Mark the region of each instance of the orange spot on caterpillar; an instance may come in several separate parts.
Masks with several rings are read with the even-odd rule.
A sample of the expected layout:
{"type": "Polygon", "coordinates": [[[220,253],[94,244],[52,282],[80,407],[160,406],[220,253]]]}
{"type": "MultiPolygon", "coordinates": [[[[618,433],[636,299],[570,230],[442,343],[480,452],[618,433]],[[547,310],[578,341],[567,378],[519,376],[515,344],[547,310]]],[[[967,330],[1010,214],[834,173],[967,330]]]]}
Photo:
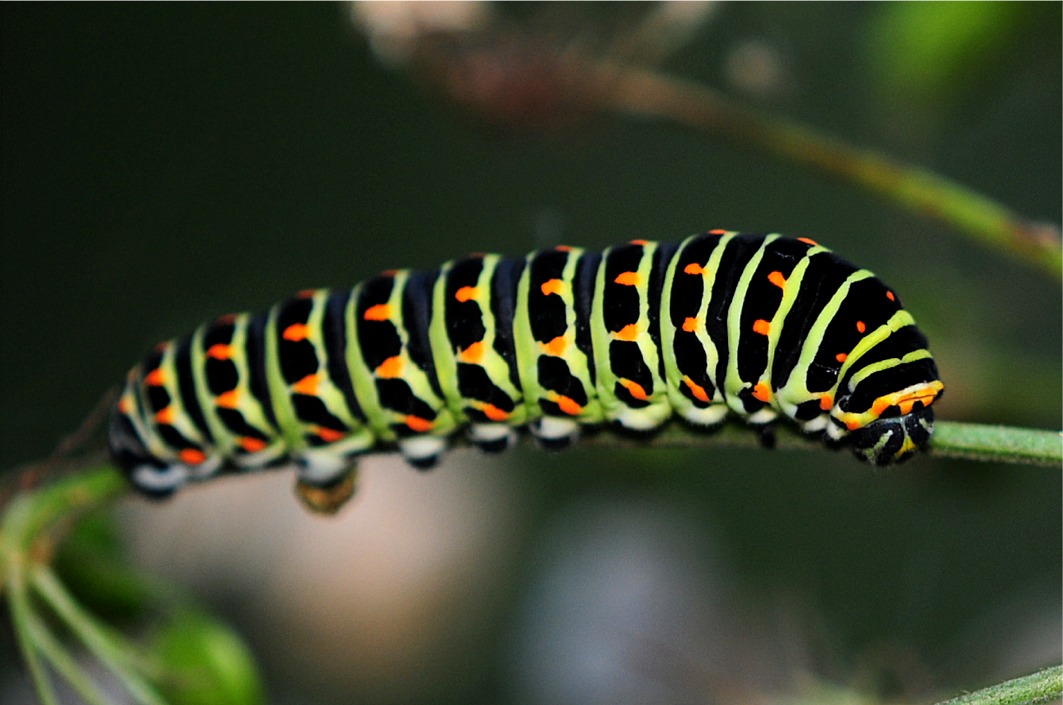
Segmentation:
{"type": "Polygon", "coordinates": [[[233,323],[237,319],[237,314],[233,314],[225,314],[215,319],[215,323],[224,325],[233,323]]]}
{"type": "Polygon", "coordinates": [[[305,289],[300,291],[295,294],[295,298],[300,299],[312,298],[316,294],[316,290],[312,289],[305,289]]]}
{"type": "Polygon", "coordinates": [[[892,291],[887,290],[886,294],[887,298],[891,301],[896,301],[895,296],[892,291]]]}
{"type": "Polygon", "coordinates": [[[408,415],[404,418],[404,422],[413,432],[424,433],[430,431],[433,426],[433,422],[429,420],[413,415],[408,415]]]}
{"type": "Polygon", "coordinates": [[[784,288],[786,283],[786,279],[780,271],[772,271],[767,277],[769,282],[774,285],[780,288],[784,288]]]}
{"type": "Polygon", "coordinates": [[[864,322],[862,321],[857,321],[856,324],[856,328],[859,333],[864,333],[866,330],[866,326],[864,322]]]}
{"type": "Polygon", "coordinates": [[[568,415],[573,416],[579,415],[582,411],[583,407],[571,398],[563,395],[558,395],[556,402],[562,412],[568,415]]]}
{"type": "Polygon", "coordinates": [[[687,274],[692,275],[702,275],[706,273],[706,271],[700,264],[696,263],[687,264],[683,271],[687,274]]]}
{"type": "Polygon", "coordinates": [[[210,358],[220,360],[226,360],[231,359],[233,351],[232,345],[219,343],[210,346],[206,352],[206,355],[210,358]]]}
{"type": "Polygon", "coordinates": [[[207,458],[204,452],[198,449],[189,448],[179,452],[178,457],[184,463],[188,465],[199,465],[207,458]]]}
{"type": "Polygon", "coordinates": [[[709,234],[718,235],[722,235],[727,233],[727,231],[723,229],[714,229],[709,231],[709,234]]]}
{"type": "Polygon", "coordinates": [[[822,411],[828,411],[832,408],[833,404],[833,399],[832,395],[828,393],[823,393],[820,398],[820,407],[822,411]]]}
{"type": "Polygon", "coordinates": [[[838,353],[835,357],[836,360],[840,363],[844,363],[847,359],[848,356],[847,353],[842,352],[844,353],[838,353]]]}
{"type": "Polygon", "coordinates": [[[347,432],[318,426],[316,430],[316,435],[327,443],[333,443],[343,439],[347,436],[347,432]]]}
{"type": "Polygon", "coordinates": [[[753,331],[761,335],[769,335],[771,327],[770,322],[763,319],[757,319],[752,326],[753,331]]]}
{"type": "Polygon", "coordinates": [[[166,381],[166,375],[162,368],[156,368],[146,375],[144,379],[145,383],[151,386],[163,386],[166,381]]]}
{"type": "Polygon", "coordinates": [[[490,403],[485,403],[480,409],[489,420],[497,422],[504,422],[509,418],[510,414],[502,409],[490,403]]]}
{"type": "Polygon", "coordinates": [[[544,296],[548,296],[554,294],[560,294],[563,290],[563,284],[562,280],[554,278],[556,279],[551,279],[545,282],[541,285],[541,291],[544,296]]]}
{"type": "Polygon", "coordinates": [[[238,407],[239,403],[239,390],[235,389],[232,389],[216,397],[215,402],[216,406],[228,409],[234,409],[238,407]]]}
{"type": "Polygon", "coordinates": [[[316,374],[311,374],[304,377],[294,384],[291,388],[296,393],[312,396],[317,394],[320,381],[320,375],[316,374]]]}
{"type": "Polygon", "coordinates": [[[363,314],[363,319],[369,321],[386,321],[390,319],[391,313],[391,307],[387,304],[377,304],[369,307],[363,314]]]}
{"type": "Polygon", "coordinates": [[[627,389],[631,396],[640,401],[646,401],[648,396],[644,388],[639,384],[631,380],[625,379],[620,379],[619,382],[623,387],[627,389]]]}
{"type": "Polygon", "coordinates": [[[858,429],[862,426],[860,420],[856,419],[850,419],[845,422],[846,427],[849,431],[853,431],[858,429]]]}
{"type": "Polygon", "coordinates": [[[627,286],[637,286],[640,282],[640,275],[636,272],[631,271],[627,272],[620,273],[614,280],[614,283],[627,286]]]}
{"type": "Polygon", "coordinates": [[[455,293],[455,299],[459,302],[464,303],[474,299],[478,296],[479,292],[478,288],[469,286],[461,286],[455,293]]]}
{"type": "Polygon", "coordinates": [[[803,238],[797,238],[798,241],[814,247],[819,245],[817,242],[811,239],[802,237],[803,238]]]}
{"type": "Polygon", "coordinates": [[[682,381],[686,385],[696,399],[705,403],[709,403],[710,400],[706,390],[701,386],[692,381],[688,376],[683,376],[682,381]]]}
{"type": "Polygon", "coordinates": [[[688,332],[694,332],[697,330],[699,323],[699,319],[695,317],[686,317],[682,326],[682,330],[688,332]]]}
{"type": "Polygon", "coordinates": [[[755,385],[752,392],[753,397],[758,400],[766,403],[771,400],[772,393],[770,387],[766,382],[762,380],[755,385]]]}
{"type": "Polygon", "coordinates": [[[546,343],[542,343],[540,344],[543,350],[548,354],[559,357],[563,355],[568,346],[568,342],[564,336],[559,336],[546,343]]]}
{"type": "Polygon", "coordinates": [[[376,375],[381,378],[395,378],[401,375],[403,367],[403,360],[401,356],[393,356],[384,360],[375,370],[376,375]]]}
{"type": "Polygon", "coordinates": [[[263,450],[268,444],[263,440],[247,436],[239,438],[238,443],[243,450],[249,453],[253,453],[263,450]]]}
{"type": "Polygon", "coordinates": [[[163,352],[169,348],[172,342],[169,341],[165,341],[158,343],[154,346],[153,350],[157,352],[163,352]]]}
{"type": "Polygon", "coordinates": [[[175,419],[176,413],[172,406],[167,406],[155,414],[155,419],[159,424],[172,425],[175,419]]]}
{"type": "Polygon", "coordinates": [[[132,399],[129,395],[125,395],[118,401],[118,409],[120,413],[129,415],[134,410],[134,404],[132,399]]]}
{"type": "Polygon", "coordinates": [[[613,334],[614,339],[624,341],[636,341],[639,335],[639,325],[633,323],[625,326],[619,331],[613,334]]]}
{"type": "Polygon", "coordinates": [[[563,245],[559,245],[554,248],[555,251],[564,252],[571,252],[573,248],[571,246],[563,245]]]}
{"type": "Polygon", "coordinates": [[[306,324],[296,323],[288,326],[282,333],[282,338],[285,340],[296,342],[304,340],[308,337],[310,332],[309,328],[306,324]]]}
{"type": "Polygon", "coordinates": [[[459,352],[458,357],[459,361],[469,363],[477,363],[481,362],[484,356],[485,349],[483,341],[477,341],[459,352]]]}
{"type": "Polygon", "coordinates": [[[629,240],[629,244],[641,246],[645,246],[651,243],[644,239],[635,239],[630,241],[629,240]]]}
{"type": "Polygon", "coordinates": [[[379,276],[388,278],[392,278],[399,274],[400,270],[392,269],[388,269],[380,273],[379,276]]]}

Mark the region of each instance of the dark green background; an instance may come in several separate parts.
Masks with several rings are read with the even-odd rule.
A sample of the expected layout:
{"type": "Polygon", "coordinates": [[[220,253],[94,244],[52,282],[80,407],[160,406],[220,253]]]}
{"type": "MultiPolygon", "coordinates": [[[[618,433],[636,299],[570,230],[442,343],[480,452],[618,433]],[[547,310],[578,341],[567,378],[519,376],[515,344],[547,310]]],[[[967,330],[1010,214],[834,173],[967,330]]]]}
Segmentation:
{"type": "MultiPolygon", "coordinates": [[[[0,9],[0,235],[0,391],[0,459],[4,468],[42,457],[73,428],[148,346],[225,311],[262,308],[300,288],[351,285],[379,270],[399,266],[428,267],[472,250],[518,254],[561,241],[596,248],[636,237],[671,240],[712,226],[814,237],[898,288],[930,339],[948,389],[938,417],[1059,428],[1061,421],[1061,307],[1059,283],[856,189],[764,155],[660,123],[604,118],[577,131],[544,136],[489,128],[440,104],[401,72],[380,67],[347,19],[346,8],[334,5],[3,5],[0,9]]],[[[581,453],[544,460],[532,451],[519,451],[507,471],[526,475],[537,516],[578,498],[614,492],[670,498],[711,518],[742,581],[759,586],[784,585],[802,594],[852,663],[884,641],[905,644],[941,686],[981,684],[986,675],[976,657],[957,652],[957,632],[968,618],[1026,590],[1060,596],[1060,479],[1058,471],[920,460],[885,481],[841,454],[694,453],[641,454],[631,469],[627,455],[581,453]],[[905,572],[907,544],[931,536],[934,578],[905,572]]],[[[728,52],[744,39],[760,38],[777,49],[787,71],[789,90],[759,105],[859,144],[920,163],[997,199],[1032,219],[1060,222],[1060,4],[1021,5],[927,94],[891,84],[890,19],[883,4],[754,4],[724,5],[665,69],[728,91],[722,68],[728,52]]],[[[477,684],[440,684],[438,699],[490,701],[506,693],[500,664],[488,656],[477,684]]],[[[565,20],[598,27],[606,9],[575,11],[565,20]]],[[[481,646],[487,655],[508,628],[503,621],[481,646]]],[[[926,75],[948,65],[945,45],[926,75]]]]}

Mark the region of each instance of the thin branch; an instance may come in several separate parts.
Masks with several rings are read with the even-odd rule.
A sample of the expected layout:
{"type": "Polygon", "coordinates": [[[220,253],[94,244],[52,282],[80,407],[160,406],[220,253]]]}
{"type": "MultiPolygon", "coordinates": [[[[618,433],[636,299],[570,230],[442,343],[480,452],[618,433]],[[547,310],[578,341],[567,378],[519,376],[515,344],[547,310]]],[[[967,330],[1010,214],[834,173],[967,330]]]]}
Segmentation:
{"type": "MultiPolygon", "coordinates": [[[[606,87],[600,104],[625,113],[663,118],[749,146],[766,151],[865,188],[917,214],[945,223],[993,248],[1034,265],[1058,278],[1063,278],[1063,249],[1058,225],[1028,220],[996,201],[929,170],[896,160],[874,151],[855,147],[802,125],[740,105],[707,87],[646,69],[607,63],[588,63],[585,70],[601,74],[595,83],[606,87]]],[[[571,69],[578,73],[582,68],[578,64],[571,69]]]]}
{"type": "Polygon", "coordinates": [[[1059,700],[1063,695],[1063,666],[1055,666],[1033,674],[1018,678],[943,702],[938,705],[1036,705],[1059,700]]]}

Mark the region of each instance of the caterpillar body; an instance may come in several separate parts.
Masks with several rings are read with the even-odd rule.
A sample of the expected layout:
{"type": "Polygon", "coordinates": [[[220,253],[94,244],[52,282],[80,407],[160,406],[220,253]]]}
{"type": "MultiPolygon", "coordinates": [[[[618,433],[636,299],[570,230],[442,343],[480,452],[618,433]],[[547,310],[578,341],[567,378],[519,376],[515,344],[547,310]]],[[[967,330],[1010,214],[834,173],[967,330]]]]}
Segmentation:
{"type": "Polygon", "coordinates": [[[417,468],[434,465],[453,434],[464,428],[470,442],[488,452],[506,449],[524,426],[547,448],[565,447],[576,439],[582,426],[611,423],[634,431],[653,431],[675,416],[694,426],[711,430],[733,414],[758,427],[784,417],[830,444],[849,444],[859,459],[882,465],[903,461],[928,444],[933,430],[933,403],[944,391],[926,340],[896,294],[869,271],[854,266],[811,240],[713,230],[673,245],[637,240],[598,253],[563,246],[512,259],[486,253],[453,260],[432,271],[389,270],[349,290],[307,290],[263,313],[225,315],[178,339],[161,343],[130,372],[113,414],[109,437],[112,456],[136,488],[152,496],[168,496],[187,482],[204,480],[221,472],[295,463],[300,496],[315,509],[334,512],[351,494],[357,455],[394,445],[417,468]]]}

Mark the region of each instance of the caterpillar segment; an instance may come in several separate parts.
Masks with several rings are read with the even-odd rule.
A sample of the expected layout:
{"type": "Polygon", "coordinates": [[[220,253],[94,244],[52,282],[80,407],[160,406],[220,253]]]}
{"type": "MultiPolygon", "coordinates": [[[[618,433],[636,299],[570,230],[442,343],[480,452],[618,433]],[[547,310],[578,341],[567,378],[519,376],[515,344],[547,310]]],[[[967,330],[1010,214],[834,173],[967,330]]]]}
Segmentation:
{"type": "Polygon", "coordinates": [[[307,290],[263,313],[224,316],[181,338],[160,344],[129,374],[113,415],[110,436],[111,453],[136,488],[158,498],[222,472],[295,464],[300,498],[316,511],[335,512],[354,492],[356,459],[363,453],[395,446],[416,468],[433,466],[458,430],[485,452],[504,451],[526,427],[545,448],[562,448],[576,441],[582,427],[608,424],[634,432],[653,432],[675,416],[696,428],[712,429],[734,415],[766,433],[780,416],[832,446],[849,445],[859,459],[879,465],[901,462],[928,445],[933,431],[933,404],[944,390],[926,340],[896,294],[869,271],[853,265],[811,240],[713,230],[670,245],[638,239],[597,253],[567,246],[538,251],[518,260],[484,253],[450,261],[433,271],[387,271],[348,290],[307,290]]]}

